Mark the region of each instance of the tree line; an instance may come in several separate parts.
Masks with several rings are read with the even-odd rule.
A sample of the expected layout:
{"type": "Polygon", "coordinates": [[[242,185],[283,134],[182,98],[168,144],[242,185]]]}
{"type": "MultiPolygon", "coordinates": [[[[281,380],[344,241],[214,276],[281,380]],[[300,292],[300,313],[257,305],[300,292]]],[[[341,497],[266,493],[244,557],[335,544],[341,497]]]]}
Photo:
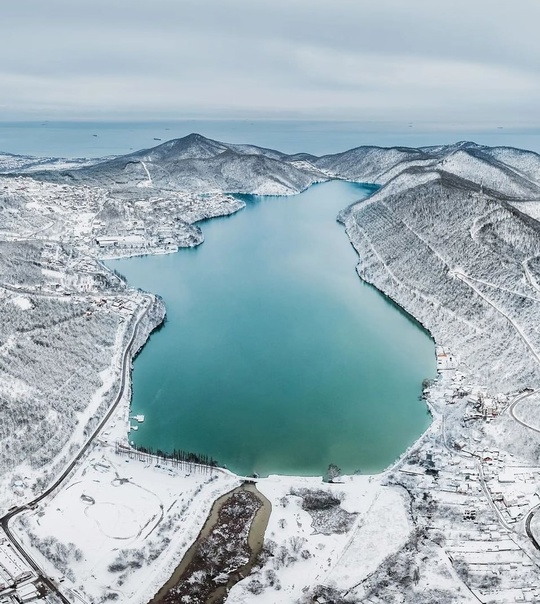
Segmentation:
{"type": "Polygon", "coordinates": [[[126,455],[133,459],[144,461],[150,457],[155,458],[163,464],[169,464],[174,467],[179,467],[190,471],[194,470],[206,472],[210,469],[218,467],[218,462],[210,456],[178,449],[175,449],[171,452],[166,452],[160,449],[155,450],[151,447],[147,447],[140,445],[134,445],[128,446],[120,441],[116,441],[115,446],[116,455],[126,455]]]}

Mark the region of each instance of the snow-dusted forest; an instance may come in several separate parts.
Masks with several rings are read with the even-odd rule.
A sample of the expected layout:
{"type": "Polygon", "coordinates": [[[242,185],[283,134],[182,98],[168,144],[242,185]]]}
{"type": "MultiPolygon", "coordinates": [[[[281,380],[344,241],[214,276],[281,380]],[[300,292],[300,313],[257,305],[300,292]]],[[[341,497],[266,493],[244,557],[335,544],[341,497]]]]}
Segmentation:
{"type": "Polygon", "coordinates": [[[485,384],[492,391],[510,391],[539,384],[540,368],[538,357],[540,342],[536,324],[540,309],[540,294],[536,264],[540,254],[540,224],[512,208],[505,198],[444,172],[426,171],[427,181],[411,187],[416,175],[405,172],[365,203],[350,208],[343,216],[349,236],[359,255],[358,271],[361,277],[383,291],[428,328],[438,343],[449,347],[477,383],[485,384]]]}
{"type": "Polygon", "coordinates": [[[40,492],[86,439],[117,393],[118,362],[134,324],[138,308],[144,306],[144,296],[128,289],[123,281],[92,260],[85,259],[72,249],[59,244],[35,241],[5,241],[0,243],[1,280],[0,285],[0,410],[1,504],[4,511],[15,502],[40,492]]]}

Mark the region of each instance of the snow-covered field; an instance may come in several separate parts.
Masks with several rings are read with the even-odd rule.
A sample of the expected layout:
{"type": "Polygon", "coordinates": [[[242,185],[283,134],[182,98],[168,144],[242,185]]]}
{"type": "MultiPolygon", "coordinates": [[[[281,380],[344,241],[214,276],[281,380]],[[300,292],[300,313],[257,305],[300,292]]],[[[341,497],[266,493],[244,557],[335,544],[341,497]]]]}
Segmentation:
{"type": "MultiPolygon", "coordinates": [[[[182,469],[160,463],[154,458],[116,454],[114,445],[103,441],[96,445],[78,469],[53,497],[44,501],[35,509],[18,516],[14,527],[21,540],[31,551],[42,568],[58,581],[62,580],[63,589],[78,593],[85,601],[96,602],[116,599],[127,602],[147,602],[168,578],[200,530],[215,498],[241,483],[237,477],[217,469],[211,473],[182,469]]],[[[122,431],[123,419],[119,414],[111,422],[122,431]]],[[[106,431],[116,432],[110,426],[106,431]]]]}
{"type": "Polygon", "coordinates": [[[258,488],[272,503],[272,515],[265,535],[273,554],[249,579],[238,584],[232,589],[227,602],[242,604],[254,601],[253,582],[260,582],[264,589],[256,600],[266,604],[278,602],[295,602],[305,595],[306,587],[321,584],[351,589],[377,568],[386,557],[398,551],[407,539],[412,528],[403,499],[398,492],[381,485],[381,478],[376,476],[350,476],[342,478],[338,484],[329,485],[316,478],[286,477],[272,476],[258,482],[258,488]],[[299,489],[320,490],[339,495],[342,509],[354,516],[351,528],[347,532],[325,534],[313,528],[311,515],[302,506],[302,498],[292,494],[299,489]],[[278,581],[273,580],[273,574],[277,575],[278,581]],[[288,554],[281,555],[282,550],[288,554]]]}

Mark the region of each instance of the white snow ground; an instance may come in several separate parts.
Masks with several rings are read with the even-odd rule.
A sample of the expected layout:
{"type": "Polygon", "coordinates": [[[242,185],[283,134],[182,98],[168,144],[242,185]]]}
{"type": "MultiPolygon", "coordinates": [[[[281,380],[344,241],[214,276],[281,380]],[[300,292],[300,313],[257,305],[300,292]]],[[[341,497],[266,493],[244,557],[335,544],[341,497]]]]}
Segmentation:
{"type": "MultiPolygon", "coordinates": [[[[321,174],[296,174],[303,163],[260,148],[255,155],[272,161],[249,160],[254,167],[275,168],[274,161],[290,162],[285,184],[263,178],[255,184],[265,191],[289,193],[330,174],[357,180],[373,179],[389,183],[377,195],[342,214],[361,259],[360,273],[417,317],[456,358],[452,366],[440,366],[440,379],[426,391],[435,421],[423,437],[388,471],[376,477],[344,477],[342,484],[323,485],[320,479],[273,477],[259,481],[259,488],[274,505],[267,534],[275,553],[262,561],[262,567],[232,589],[229,602],[310,603],[318,589],[319,601],[398,603],[540,601],[540,557],[525,527],[539,505],[536,485],[540,483],[538,423],[529,419],[536,411],[532,401],[516,404],[526,395],[515,390],[538,385],[540,338],[535,327],[538,317],[538,225],[523,216],[538,217],[539,156],[512,149],[491,149],[463,142],[454,146],[417,150],[361,149],[309,161],[321,174]],[[342,534],[319,534],[294,489],[322,489],[343,493],[342,508],[357,515],[350,530],[342,534]]],[[[161,586],[197,534],[215,497],[238,484],[238,478],[220,470],[211,482],[208,475],[191,474],[118,455],[113,444],[124,436],[129,409],[127,396],[88,455],[61,490],[37,508],[20,516],[16,527],[22,540],[53,576],[64,575],[63,590],[73,601],[114,599],[142,604],[161,586]]],[[[157,207],[167,217],[190,217],[174,236],[182,246],[202,242],[202,234],[188,224],[208,212],[211,216],[240,209],[218,190],[209,210],[194,192],[201,184],[190,182],[191,192],[171,200],[130,198],[104,201],[103,191],[95,187],[43,184],[24,178],[3,181],[4,232],[12,237],[60,237],[65,226],[89,248],[93,236],[115,228],[157,228],[159,222],[146,222],[157,207]],[[86,203],[82,219],[72,216],[79,192],[86,203]],[[137,221],[126,226],[129,212],[140,211],[137,221]]],[[[198,173],[204,174],[204,156],[223,168],[222,144],[194,137],[198,173]]],[[[127,254],[166,250],[164,241],[154,239],[142,250],[122,250],[127,254]]],[[[226,176],[233,180],[244,176],[238,155],[226,176]]],[[[149,174],[139,164],[136,178],[149,184],[149,174]]],[[[1,346],[8,353],[13,343],[8,338],[1,346]]],[[[157,155],[151,182],[160,169],[157,155]]],[[[24,490],[24,477],[16,486],[24,490]]],[[[26,303],[13,302],[22,310],[26,303]]]]}

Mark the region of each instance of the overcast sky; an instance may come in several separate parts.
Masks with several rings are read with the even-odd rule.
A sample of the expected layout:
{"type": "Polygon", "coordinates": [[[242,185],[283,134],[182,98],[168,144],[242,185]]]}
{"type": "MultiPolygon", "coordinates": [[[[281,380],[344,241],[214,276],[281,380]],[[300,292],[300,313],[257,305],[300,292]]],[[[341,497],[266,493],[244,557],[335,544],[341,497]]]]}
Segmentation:
{"type": "Polygon", "coordinates": [[[379,120],[486,123],[509,125],[538,125],[540,109],[540,0],[324,0],[3,0],[0,17],[0,120],[60,118],[122,118],[164,119],[194,117],[292,117],[379,120]]]}

